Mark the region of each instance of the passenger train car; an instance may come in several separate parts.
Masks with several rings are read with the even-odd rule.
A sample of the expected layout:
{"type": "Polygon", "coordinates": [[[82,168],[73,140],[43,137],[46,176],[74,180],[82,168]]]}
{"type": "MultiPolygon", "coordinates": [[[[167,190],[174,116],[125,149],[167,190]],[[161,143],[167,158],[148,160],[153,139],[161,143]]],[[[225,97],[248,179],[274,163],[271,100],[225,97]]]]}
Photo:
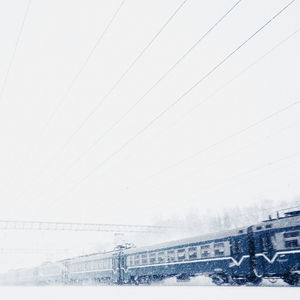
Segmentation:
{"type": "Polygon", "coordinates": [[[263,278],[280,278],[290,285],[296,285],[300,283],[300,211],[287,212],[283,217],[272,218],[255,225],[213,234],[209,234],[145,247],[128,249],[122,246],[117,247],[114,251],[81,256],[51,263],[47,263],[35,268],[14,270],[2,275],[0,279],[2,283],[34,284],[80,284],[86,282],[100,282],[112,284],[148,284],[154,281],[160,281],[166,278],[175,277],[179,280],[187,280],[193,276],[204,275],[211,277],[212,281],[217,285],[226,284],[240,285],[245,284],[259,284],[263,278]]]}

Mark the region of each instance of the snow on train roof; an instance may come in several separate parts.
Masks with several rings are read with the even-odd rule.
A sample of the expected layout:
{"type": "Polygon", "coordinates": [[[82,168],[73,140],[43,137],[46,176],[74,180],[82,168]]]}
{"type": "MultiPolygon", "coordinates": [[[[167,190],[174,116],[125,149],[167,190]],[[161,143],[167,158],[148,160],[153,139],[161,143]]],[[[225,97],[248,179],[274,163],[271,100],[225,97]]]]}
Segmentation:
{"type": "Polygon", "coordinates": [[[78,256],[65,259],[60,261],[61,262],[72,262],[87,261],[91,260],[100,259],[110,258],[112,256],[112,252],[114,251],[109,251],[107,252],[102,252],[94,253],[78,256]]]}
{"type": "Polygon", "coordinates": [[[123,251],[128,254],[133,253],[147,251],[149,251],[157,249],[164,249],[178,246],[191,244],[199,242],[225,238],[231,236],[239,235],[241,234],[239,231],[243,230],[243,233],[246,233],[246,227],[242,227],[242,228],[233,229],[231,230],[213,233],[187,238],[176,240],[171,241],[143,247],[135,248],[123,251]]]}
{"type": "MultiPolygon", "coordinates": [[[[159,244],[142,247],[126,250],[125,253],[134,253],[138,252],[149,251],[157,249],[164,249],[178,246],[185,245],[206,241],[224,238],[226,237],[239,235],[247,233],[247,227],[240,228],[230,230],[214,233],[207,234],[179,240],[176,240],[159,244]]],[[[288,217],[276,219],[269,220],[253,225],[253,230],[256,231],[260,230],[269,229],[264,226],[272,224],[271,225],[273,229],[280,228],[295,226],[300,226],[300,216],[295,216],[293,217],[288,217]],[[258,230],[257,227],[262,227],[258,230]]]]}
{"type": "Polygon", "coordinates": [[[286,217],[276,219],[266,220],[258,224],[256,224],[253,230],[255,231],[259,231],[255,228],[259,226],[263,227],[266,225],[271,225],[271,228],[275,229],[276,228],[282,228],[295,226],[299,226],[300,224],[300,216],[296,215],[298,216],[286,217]]]}

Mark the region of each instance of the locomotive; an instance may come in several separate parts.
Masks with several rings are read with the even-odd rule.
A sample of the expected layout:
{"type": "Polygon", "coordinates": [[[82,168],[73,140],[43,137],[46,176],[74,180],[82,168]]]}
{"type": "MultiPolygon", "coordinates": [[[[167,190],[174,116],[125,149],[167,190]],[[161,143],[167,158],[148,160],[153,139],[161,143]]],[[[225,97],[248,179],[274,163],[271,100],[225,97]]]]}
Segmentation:
{"type": "Polygon", "coordinates": [[[300,210],[286,212],[283,216],[269,219],[258,224],[246,227],[210,234],[203,235],[139,248],[129,248],[125,246],[118,246],[112,251],[104,253],[96,253],[43,264],[43,265],[33,268],[13,270],[1,275],[0,282],[8,284],[80,284],[86,282],[94,282],[109,284],[149,284],[156,281],[161,281],[167,278],[176,277],[178,281],[187,280],[194,276],[205,275],[210,277],[213,283],[220,285],[224,284],[241,285],[249,284],[256,285],[260,284],[263,278],[274,279],[282,279],[290,285],[298,285],[300,281],[300,210]]]}

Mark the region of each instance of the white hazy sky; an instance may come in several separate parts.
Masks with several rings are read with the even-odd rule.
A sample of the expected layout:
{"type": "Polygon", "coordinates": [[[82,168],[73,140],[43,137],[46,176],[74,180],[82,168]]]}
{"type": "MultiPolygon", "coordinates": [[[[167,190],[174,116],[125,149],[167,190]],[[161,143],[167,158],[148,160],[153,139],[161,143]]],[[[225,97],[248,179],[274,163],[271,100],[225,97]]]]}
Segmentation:
{"type": "Polygon", "coordinates": [[[44,220],[49,221],[77,221],[107,223],[150,224],[154,219],[183,215],[194,210],[217,210],[237,205],[243,206],[266,199],[291,200],[300,195],[300,102],[262,123],[225,141],[220,142],[225,138],[300,100],[300,59],[300,1],[296,1],[286,10],[164,115],[126,146],[122,146],[257,30],[290,1],[284,0],[244,0],[213,30],[116,126],[102,139],[104,133],[215,23],[238,1],[231,0],[187,1],[160,34],[108,96],[103,99],[130,65],[180,5],[183,0],[148,1],[126,0],[99,43],[94,46],[120,5],[122,1],[70,0],[58,1],[32,0],[28,8],[28,0],[2,0],[0,4],[0,130],[0,196],[1,202],[0,219],[44,220]],[[100,138],[99,142],[90,150],[91,145],[100,138]],[[81,126],[92,111],[92,116],[81,126]]]}

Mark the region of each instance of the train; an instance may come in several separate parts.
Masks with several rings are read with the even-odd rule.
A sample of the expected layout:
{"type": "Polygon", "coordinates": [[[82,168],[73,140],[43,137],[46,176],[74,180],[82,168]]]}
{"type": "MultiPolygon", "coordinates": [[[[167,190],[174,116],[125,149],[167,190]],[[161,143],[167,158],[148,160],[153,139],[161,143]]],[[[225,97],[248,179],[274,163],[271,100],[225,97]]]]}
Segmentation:
{"type": "Polygon", "coordinates": [[[136,248],[120,245],[110,252],[89,254],[52,262],[48,262],[36,267],[13,270],[8,271],[0,276],[0,283],[5,284],[19,284],[23,285],[36,284],[78,284],[91,283],[124,285],[129,284],[139,285],[162,281],[168,278],[174,277],[179,281],[187,281],[193,277],[202,275],[210,277],[213,283],[217,285],[259,285],[263,279],[281,279],[289,285],[296,286],[300,284],[300,210],[285,212],[283,216],[272,217],[257,224],[241,228],[172,241],[144,247],[136,248]]]}

